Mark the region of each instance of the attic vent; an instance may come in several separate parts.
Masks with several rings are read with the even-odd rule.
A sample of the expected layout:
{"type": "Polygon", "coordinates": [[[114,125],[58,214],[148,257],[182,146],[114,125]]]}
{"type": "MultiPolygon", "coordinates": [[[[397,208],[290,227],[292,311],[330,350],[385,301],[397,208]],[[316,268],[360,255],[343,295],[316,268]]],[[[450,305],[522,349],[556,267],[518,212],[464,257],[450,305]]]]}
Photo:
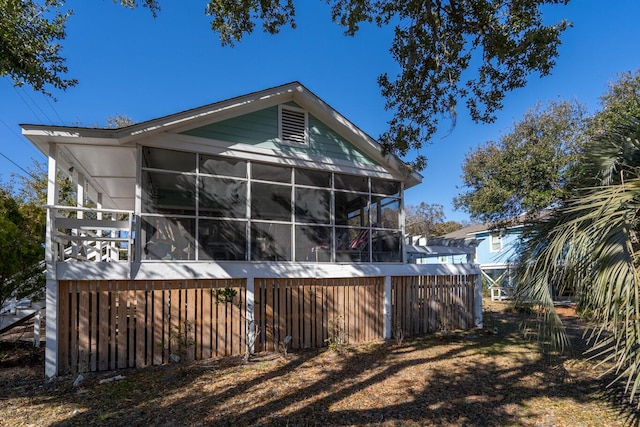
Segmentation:
{"type": "Polygon", "coordinates": [[[288,107],[280,106],[280,140],[285,143],[302,144],[307,144],[307,114],[305,111],[288,107]]]}

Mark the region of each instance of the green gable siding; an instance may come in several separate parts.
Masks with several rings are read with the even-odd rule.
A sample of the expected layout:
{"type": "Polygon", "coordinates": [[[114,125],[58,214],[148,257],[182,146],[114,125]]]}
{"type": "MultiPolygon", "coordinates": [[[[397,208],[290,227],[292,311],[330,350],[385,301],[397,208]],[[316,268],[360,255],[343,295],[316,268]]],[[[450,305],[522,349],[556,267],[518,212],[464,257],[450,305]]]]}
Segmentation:
{"type": "Polygon", "coordinates": [[[277,128],[278,113],[277,106],[226,120],[202,127],[184,132],[184,134],[193,136],[230,142],[240,143],[268,148],[274,148],[278,138],[278,126],[277,128]]]}
{"type": "Polygon", "coordinates": [[[182,134],[234,143],[241,143],[263,148],[286,151],[368,164],[375,164],[375,162],[311,114],[308,119],[309,131],[309,147],[280,144],[278,137],[278,107],[269,108],[183,132],[182,134]]]}

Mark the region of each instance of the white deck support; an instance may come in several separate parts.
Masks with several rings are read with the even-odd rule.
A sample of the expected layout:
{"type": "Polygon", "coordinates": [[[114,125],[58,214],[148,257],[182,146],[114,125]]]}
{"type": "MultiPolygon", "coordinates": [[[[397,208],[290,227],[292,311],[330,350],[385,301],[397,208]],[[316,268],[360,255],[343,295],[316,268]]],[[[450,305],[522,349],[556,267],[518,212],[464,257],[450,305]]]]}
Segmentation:
{"type": "Polygon", "coordinates": [[[35,348],[39,348],[40,346],[40,341],[41,321],[41,317],[43,310],[38,310],[38,311],[34,317],[34,329],[33,344],[35,348]]]}
{"type": "MultiPolygon", "coordinates": [[[[97,196],[96,205],[98,210],[96,214],[96,219],[100,222],[103,218],[103,212],[99,210],[102,209],[102,193],[98,193],[97,196]]],[[[103,248],[103,244],[101,240],[97,240],[96,243],[96,249],[98,256],[98,261],[103,261],[102,254],[103,248]]],[[[103,230],[97,230],[96,234],[98,238],[103,236],[103,230]]],[[[109,249],[107,245],[107,251],[109,249]]]]}
{"type": "MultiPolygon", "coordinates": [[[[138,145],[136,149],[136,177],[135,190],[134,211],[138,215],[142,210],[142,170],[140,165],[142,165],[142,146],[138,145]]],[[[129,250],[129,259],[130,263],[141,260],[142,256],[142,245],[146,239],[146,235],[143,240],[142,231],[142,226],[140,216],[135,216],[135,230],[132,230],[135,236],[135,241],[134,252],[131,254],[131,247],[129,250]]],[[[133,237],[130,233],[130,241],[133,242],[133,237]]]]}
{"type": "Polygon", "coordinates": [[[383,331],[385,339],[392,339],[392,317],[391,308],[392,306],[391,301],[392,285],[391,276],[385,276],[384,279],[384,329],[383,331]]]}
{"type": "MultiPolygon", "coordinates": [[[[74,169],[73,174],[73,179],[76,183],[76,206],[80,208],[84,208],[85,188],[85,179],[84,175],[78,172],[77,169],[74,169]]],[[[74,240],[72,243],[73,251],[72,250],[73,257],[78,258],[81,256],[80,251],[80,246],[78,241],[74,240]]],[[[72,235],[75,237],[81,236],[80,230],[72,230],[72,235]]],[[[83,219],[83,214],[82,210],[77,210],[77,219],[83,219]]]]}
{"type": "MultiPolygon", "coordinates": [[[[47,309],[46,322],[45,377],[50,378],[58,374],[58,315],[57,311],[58,293],[58,285],[56,273],[56,258],[54,217],[57,212],[53,209],[47,209],[46,235],[45,242],[46,284],[46,305],[47,309]]],[[[57,161],[57,147],[55,143],[49,143],[48,169],[47,200],[47,205],[58,205],[57,161]]]]}
{"type": "Polygon", "coordinates": [[[257,337],[256,333],[265,333],[261,331],[256,331],[255,322],[255,290],[254,277],[249,275],[246,280],[246,324],[247,338],[248,336],[246,351],[252,354],[255,352],[255,342],[257,337]]]}

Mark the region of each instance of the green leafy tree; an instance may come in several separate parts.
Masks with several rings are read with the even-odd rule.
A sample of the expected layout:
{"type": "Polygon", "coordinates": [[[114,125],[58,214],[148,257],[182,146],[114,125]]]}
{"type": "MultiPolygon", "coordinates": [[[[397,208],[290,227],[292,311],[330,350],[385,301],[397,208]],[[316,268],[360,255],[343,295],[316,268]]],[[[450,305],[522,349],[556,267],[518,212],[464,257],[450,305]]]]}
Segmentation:
{"type": "Polygon", "coordinates": [[[44,283],[43,268],[41,262],[44,257],[44,251],[42,243],[44,234],[44,222],[41,218],[44,211],[42,207],[32,203],[21,203],[5,189],[0,189],[0,257],[2,261],[0,265],[0,307],[4,304],[8,298],[13,296],[20,298],[27,296],[41,289],[44,283]]]}
{"type": "Polygon", "coordinates": [[[570,288],[579,298],[580,310],[589,315],[596,325],[590,337],[591,352],[609,362],[616,380],[626,380],[627,391],[632,399],[637,395],[640,384],[640,295],[638,281],[640,274],[639,216],[640,210],[640,71],[633,73],[622,73],[601,98],[602,109],[595,115],[586,133],[589,141],[576,166],[576,171],[567,182],[565,195],[548,220],[534,222],[526,231],[527,238],[523,241],[518,278],[517,302],[538,301],[543,319],[540,330],[542,339],[549,339],[561,347],[568,344],[564,327],[554,308],[552,292],[570,288]]]}
{"type": "MultiPolygon", "coordinates": [[[[496,0],[484,0],[471,2],[451,0],[326,0],[331,6],[333,20],[345,29],[345,34],[351,36],[356,34],[363,23],[374,23],[379,26],[394,25],[394,37],[390,52],[402,69],[397,76],[381,75],[378,80],[387,102],[385,106],[395,112],[388,129],[380,139],[387,151],[405,155],[412,149],[419,150],[437,130],[439,118],[447,115],[455,122],[457,103],[463,101],[475,122],[492,122],[508,91],[525,86],[527,77],[534,72],[542,76],[548,75],[554,65],[561,34],[569,25],[565,20],[551,25],[543,25],[541,6],[551,4],[567,4],[569,0],[522,0],[507,2],[496,0]],[[475,74],[464,73],[474,61],[479,64],[475,74]]],[[[213,17],[212,28],[219,33],[223,44],[232,44],[253,31],[256,21],[262,21],[264,31],[275,34],[286,23],[295,28],[295,8],[292,0],[250,0],[241,3],[211,0],[205,12],[213,17]]],[[[419,154],[415,163],[419,170],[426,166],[426,158],[419,154]]]]}
{"type": "Polygon", "coordinates": [[[486,223],[501,223],[525,213],[533,216],[543,209],[551,207],[563,197],[567,181],[573,173],[576,162],[585,144],[588,119],[583,106],[576,102],[561,101],[548,103],[544,108],[540,105],[528,111],[509,133],[502,136],[496,141],[490,141],[465,156],[462,178],[467,191],[454,198],[454,207],[467,211],[473,218],[486,223]]]}
{"type": "Polygon", "coordinates": [[[75,79],[68,79],[63,76],[67,71],[65,60],[61,55],[62,46],[59,42],[65,38],[65,26],[71,12],[62,13],[59,9],[63,1],[49,0],[43,3],[30,0],[0,0],[0,76],[9,76],[17,86],[28,84],[35,90],[51,95],[47,87],[52,86],[59,89],[66,89],[78,83],[75,79]]]}
{"type": "Polygon", "coordinates": [[[440,223],[436,224],[434,231],[434,236],[442,236],[449,233],[456,231],[464,227],[465,225],[461,223],[456,221],[448,220],[449,221],[444,221],[440,223]]]}
{"type": "MultiPolygon", "coordinates": [[[[62,55],[62,42],[66,36],[65,28],[68,20],[72,14],[72,10],[62,11],[64,0],[46,0],[42,1],[26,0],[0,0],[0,76],[7,76],[18,86],[29,85],[35,90],[51,96],[50,87],[65,90],[77,84],[77,79],[64,77],[68,71],[65,59],[62,55]]],[[[137,7],[139,3],[150,9],[154,16],[159,9],[158,3],[154,0],[146,0],[140,3],[133,0],[120,0],[123,6],[131,8],[137,7]]]]}
{"type": "Polygon", "coordinates": [[[439,204],[430,204],[422,201],[418,206],[411,205],[405,206],[405,227],[407,235],[431,237],[438,236],[462,228],[462,225],[454,221],[445,221],[445,216],[443,206],[439,204]]]}
{"type": "Polygon", "coordinates": [[[613,125],[625,120],[630,115],[636,115],[640,114],[640,68],[634,72],[630,71],[619,74],[616,80],[610,83],[607,91],[600,99],[601,109],[595,116],[592,124],[590,128],[591,133],[596,134],[613,125]]]}
{"type": "MultiPolygon", "coordinates": [[[[500,0],[325,0],[330,6],[333,21],[343,27],[347,36],[355,35],[363,23],[394,27],[394,37],[389,51],[401,68],[397,76],[381,75],[378,80],[388,109],[394,112],[387,131],[379,138],[385,150],[403,156],[417,149],[415,165],[419,170],[426,166],[426,159],[419,151],[436,131],[442,118],[447,117],[455,124],[458,102],[465,104],[475,122],[492,122],[508,91],[525,86],[530,74],[542,76],[549,74],[557,59],[561,33],[569,26],[565,20],[549,25],[544,24],[541,9],[545,5],[567,4],[569,0],[516,0],[507,2],[500,0]],[[471,67],[477,67],[473,73],[465,72],[471,67]]],[[[59,76],[66,71],[64,58],[60,56],[60,40],[64,39],[64,27],[71,12],[59,13],[60,1],[47,0],[41,5],[32,1],[0,0],[0,5],[11,12],[2,15],[0,26],[1,46],[6,47],[0,53],[0,75],[10,75],[18,85],[25,82],[46,93],[46,84],[64,89],[77,83],[59,76]]],[[[258,22],[267,33],[275,34],[284,26],[296,27],[294,0],[245,0],[241,1],[209,0],[204,12],[211,17],[211,28],[219,34],[222,45],[232,45],[254,31],[258,22]]],[[[154,15],[161,8],[158,0],[120,0],[120,4],[132,8],[142,5],[150,9],[154,15]]]]}

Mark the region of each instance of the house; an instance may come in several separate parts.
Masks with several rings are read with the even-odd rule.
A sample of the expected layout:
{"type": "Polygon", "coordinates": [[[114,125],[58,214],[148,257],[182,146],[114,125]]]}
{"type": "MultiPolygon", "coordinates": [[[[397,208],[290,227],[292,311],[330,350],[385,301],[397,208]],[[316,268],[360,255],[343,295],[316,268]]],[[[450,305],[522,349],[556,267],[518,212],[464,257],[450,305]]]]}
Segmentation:
{"type": "Polygon", "coordinates": [[[118,129],[102,129],[24,124],[21,131],[48,159],[48,207],[46,249],[46,376],[83,369],[102,370],[165,363],[175,356],[176,338],[189,343],[190,357],[203,358],[278,348],[287,336],[293,349],[326,345],[331,323],[340,322],[352,342],[392,337],[391,325],[401,325],[407,333],[422,333],[449,322],[449,328],[481,325],[481,303],[478,270],[466,265],[408,265],[404,241],[403,191],[420,183],[423,178],[393,155],[385,155],[377,142],[299,83],[294,82],[118,129]],[[58,206],[57,173],[69,174],[77,187],[77,206],[58,206]]]}
{"type": "Polygon", "coordinates": [[[407,244],[406,249],[408,262],[419,264],[475,264],[476,247],[480,241],[475,239],[469,239],[465,237],[458,238],[413,236],[407,236],[405,240],[407,244]]]}
{"type": "Polygon", "coordinates": [[[476,249],[474,258],[480,269],[491,295],[492,300],[500,300],[510,297],[515,287],[513,273],[518,252],[518,244],[524,228],[524,216],[506,227],[498,228],[489,224],[475,224],[444,235],[443,238],[456,240],[461,239],[466,242],[473,242],[476,249]]]}

